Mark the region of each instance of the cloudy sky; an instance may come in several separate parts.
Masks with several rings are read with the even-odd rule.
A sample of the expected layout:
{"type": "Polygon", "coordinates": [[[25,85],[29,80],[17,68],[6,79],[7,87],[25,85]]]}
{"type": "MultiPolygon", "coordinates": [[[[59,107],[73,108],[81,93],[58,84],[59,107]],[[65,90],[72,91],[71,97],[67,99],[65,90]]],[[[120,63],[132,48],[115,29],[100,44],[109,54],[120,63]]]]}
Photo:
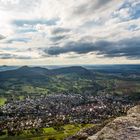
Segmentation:
{"type": "Polygon", "coordinates": [[[132,64],[140,63],[140,0],[0,0],[0,65],[28,65],[71,64],[123,64],[134,63],[132,64]]]}

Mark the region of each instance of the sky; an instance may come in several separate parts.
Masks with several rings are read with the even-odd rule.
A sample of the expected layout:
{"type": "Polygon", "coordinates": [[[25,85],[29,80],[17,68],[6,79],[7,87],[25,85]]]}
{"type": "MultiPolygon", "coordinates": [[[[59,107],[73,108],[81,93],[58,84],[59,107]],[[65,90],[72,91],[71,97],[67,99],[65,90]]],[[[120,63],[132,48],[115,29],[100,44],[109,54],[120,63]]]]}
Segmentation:
{"type": "Polygon", "coordinates": [[[0,65],[67,65],[92,64],[140,64],[140,0],[0,0],[0,65]]]}

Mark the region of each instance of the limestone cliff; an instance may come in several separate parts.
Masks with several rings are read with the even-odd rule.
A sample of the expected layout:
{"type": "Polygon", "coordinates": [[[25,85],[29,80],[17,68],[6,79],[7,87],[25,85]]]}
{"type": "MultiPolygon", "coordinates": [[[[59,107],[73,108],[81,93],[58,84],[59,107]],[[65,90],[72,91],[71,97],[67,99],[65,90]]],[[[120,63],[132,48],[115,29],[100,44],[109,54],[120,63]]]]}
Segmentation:
{"type": "Polygon", "coordinates": [[[140,140],[140,105],[134,107],[129,110],[128,109],[127,116],[120,117],[116,118],[116,119],[105,126],[102,130],[98,132],[94,135],[88,138],[87,140],[140,140]]]}

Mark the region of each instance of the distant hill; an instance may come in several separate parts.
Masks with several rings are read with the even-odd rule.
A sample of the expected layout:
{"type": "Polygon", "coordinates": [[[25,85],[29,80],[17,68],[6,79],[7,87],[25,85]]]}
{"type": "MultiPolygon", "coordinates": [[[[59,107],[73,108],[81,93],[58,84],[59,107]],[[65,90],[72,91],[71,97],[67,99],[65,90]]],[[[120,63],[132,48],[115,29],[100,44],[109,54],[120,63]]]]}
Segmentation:
{"type": "Polygon", "coordinates": [[[76,74],[82,76],[90,76],[92,75],[91,71],[88,70],[80,66],[75,66],[62,68],[54,69],[50,70],[46,68],[36,67],[32,67],[24,66],[19,68],[18,69],[5,71],[1,72],[0,73],[0,79],[5,78],[23,78],[21,77],[35,78],[40,77],[40,78],[52,75],[68,74],[76,74]]]}
{"type": "Polygon", "coordinates": [[[140,65],[139,64],[135,65],[134,64],[132,65],[124,64],[126,65],[102,65],[88,66],[84,66],[88,69],[92,69],[91,70],[103,73],[116,74],[121,73],[126,75],[131,74],[140,74],[140,65]]]}
{"type": "MultiPolygon", "coordinates": [[[[124,94],[132,93],[134,96],[134,93],[139,93],[140,86],[139,78],[140,80],[139,71],[139,65],[118,65],[112,66],[114,65],[110,66],[98,66],[93,68],[89,67],[76,66],[64,67],[60,68],[50,69],[39,67],[34,67],[24,66],[10,70],[0,72],[0,94],[12,94],[13,92],[20,93],[37,93],[35,94],[42,93],[44,94],[49,93],[64,93],[68,92],[75,93],[88,93],[98,93],[95,91],[98,91],[102,89],[106,89],[106,93],[111,93],[111,94],[115,93],[120,94],[126,93],[124,94]]],[[[3,66],[6,68],[9,66],[3,66]]]]}
{"type": "Polygon", "coordinates": [[[3,65],[4,66],[0,66],[0,73],[1,71],[14,70],[18,68],[19,67],[15,66],[11,66],[3,65]]]}
{"type": "Polygon", "coordinates": [[[90,70],[87,70],[86,68],[79,66],[70,66],[72,67],[67,67],[55,69],[52,70],[52,73],[56,75],[63,74],[79,74],[77,75],[88,77],[89,76],[93,76],[93,75],[90,70]]]}
{"type": "Polygon", "coordinates": [[[25,66],[18,68],[19,69],[5,71],[1,72],[0,73],[0,79],[15,78],[33,78],[33,79],[38,77],[38,78],[40,77],[41,78],[48,75],[49,74],[49,70],[45,68],[37,67],[32,67],[25,66]]]}
{"type": "Polygon", "coordinates": [[[50,69],[38,67],[32,67],[24,66],[17,69],[5,71],[0,72],[0,88],[2,93],[4,92],[8,93],[8,94],[13,92],[20,93],[20,92],[25,93],[43,93],[60,92],[58,93],[67,92],[81,93],[87,90],[92,90],[92,91],[97,89],[97,84],[95,84],[94,79],[94,75],[91,71],[79,66],[66,67],[64,68],[50,69]]]}

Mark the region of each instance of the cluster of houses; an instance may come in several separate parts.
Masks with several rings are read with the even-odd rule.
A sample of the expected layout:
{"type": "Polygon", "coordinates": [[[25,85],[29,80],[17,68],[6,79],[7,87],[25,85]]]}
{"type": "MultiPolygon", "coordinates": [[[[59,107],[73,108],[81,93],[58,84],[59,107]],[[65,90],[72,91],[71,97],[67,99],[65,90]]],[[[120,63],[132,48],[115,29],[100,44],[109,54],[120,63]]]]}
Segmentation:
{"type": "Polygon", "coordinates": [[[51,94],[51,95],[29,96],[23,98],[25,99],[19,100],[14,100],[6,101],[8,102],[4,105],[0,107],[0,134],[4,131],[2,130],[7,130],[10,135],[14,135],[15,133],[20,132],[23,130],[36,129],[53,126],[56,126],[66,124],[80,123],[85,124],[98,123],[104,120],[109,118],[118,116],[124,113],[126,113],[127,110],[134,105],[131,101],[125,98],[115,96],[107,95],[95,95],[97,96],[87,95],[86,97],[79,94],[51,94]]]}

